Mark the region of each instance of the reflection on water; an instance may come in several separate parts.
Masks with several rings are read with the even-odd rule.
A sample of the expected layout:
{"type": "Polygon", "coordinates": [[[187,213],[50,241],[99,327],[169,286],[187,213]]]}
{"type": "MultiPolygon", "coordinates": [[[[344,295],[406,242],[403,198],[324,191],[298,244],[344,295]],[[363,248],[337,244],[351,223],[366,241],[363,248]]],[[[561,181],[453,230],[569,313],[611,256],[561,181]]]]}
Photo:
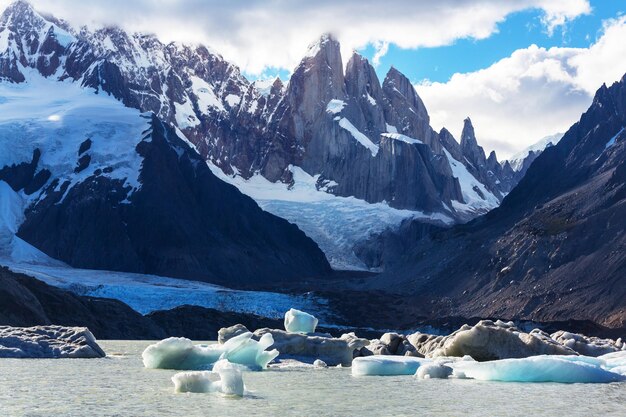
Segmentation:
{"type": "Polygon", "coordinates": [[[175,371],[143,369],[140,352],[151,342],[108,341],[100,343],[109,356],[104,359],[80,360],[28,360],[0,359],[0,416],[7,416],[211,416],[254,416],[258,415],[281,416],[396,416],[400,415],[493,416],[565,415],[570,416],[623,416],[626,405],[626,384],[527,384],[486,382],[462,380],[416,380],[411,377],[352,377],[349,369],[275,369],[257,373],[245,373],[244,378],[249,394],[242,399],[224,398],[214,394],[174,394],[171,378],[175,371]]]}

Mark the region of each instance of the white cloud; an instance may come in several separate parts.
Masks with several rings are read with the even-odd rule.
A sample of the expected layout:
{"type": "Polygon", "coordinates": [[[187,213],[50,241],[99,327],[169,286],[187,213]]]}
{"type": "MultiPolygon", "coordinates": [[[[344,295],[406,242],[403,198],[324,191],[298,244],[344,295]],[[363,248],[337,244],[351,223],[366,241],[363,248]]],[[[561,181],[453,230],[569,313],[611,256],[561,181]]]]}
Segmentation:
{"type": "MultiPolygon", "coordinates": [[[[497,25],[510,14],[521,10],[536,9],[543,11],[543,21],[549,31],[582,14],[590,13],[589,0],[441,0],[437,1],[427,0],[258,0],[236,1],[209,0],[58,0],[30,0],[37,8],[68,20],[74,24],[116,24],[130,30],[154,32],[165,40],[202,42],[220,51],[224,56],[250,73],[259,74],[269,67],[291,70],[305,53],[307,45],[325,32],[333,32],[342,44],[343,51],[347,53],[370,44],[394,44],[402,48],[432,47],[450,44],[460,38],[484,39],[497,31],[497,25]]],[[[9,4],[8,0],[0,0],[0,7],[9,4]]]]}
{"type": "Polygon", "coordinates": [[[510,56],[482,70],[470,73],[453,75],[447,83],[424,83],[415,86],[428,108],[434,128],[446,127],[458,138],[460,134],[463,118],[471,116],[479,141],[487,150],[495,149],[500,157],[506,157],[532,144],[545,136],[558,132],[563,132],[575,122],[591,103],[595,91],[604,83],[609,84],[620,79],[626,71],[626,17],[605,21],[602,36],[588,48],[540,48],[534,45],[516,51],[510,56]]]}

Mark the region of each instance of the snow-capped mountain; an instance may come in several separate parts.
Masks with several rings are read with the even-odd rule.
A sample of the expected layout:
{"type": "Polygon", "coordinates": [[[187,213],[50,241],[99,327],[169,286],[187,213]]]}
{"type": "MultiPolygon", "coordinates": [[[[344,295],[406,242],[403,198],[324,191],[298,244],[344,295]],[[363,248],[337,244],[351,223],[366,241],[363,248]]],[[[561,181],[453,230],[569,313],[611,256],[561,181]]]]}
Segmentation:
{"type": "MultiPolygon", "coordinates": [[[[152,62],[160,62],[160,55],[137,55],[134,49],[126,54],[105,53],[105,58],[95,59],[96,46],[86,43],[86,31],[77,34],[61,22],[39,16],[27,3],[21,1],[10,6],[0,19],[0,67],[3,79],[0,83],[0,181],[2,185],[2,216],[0,257],[28,262],[51,262],[48,256],[76,267],[156,274],[239,286],[325,275],[330,270],[327,260],[316,244],[293,225],[260,209],[252,199],[215,177],[205,162],[174,127],[166,122],[168,109],[162,108],[163,119],[128,105],[127,100],[139,99],[141,95],[132,85],[152,78],[152,62]],[[136,74],[128,67],[128,74],[135,74],[133,80],[122,75],[124,68],[111,63],[117,59],[135,63],[136,74]],[[135,94],[116,98],[102,92],[106,85],[113,95],[122,92],[135,94]],[[113,67],[119,79],[102,78],[113,67]]],[[[127,38],[118,32],[115,45],[147,41],[139,37],[127,38]]],[[[110,42],[91,34],[105,45],[110,42]]]]}
{"type": "Polygon", "coordinates": [[[560,141],[564,134],[562,133],[557,133],[557,134],[546,136],[531,146],[510,157],[507,161],[511,166],[515,172],[520,173],[522,177],[535,159],[547,148],[555,145],[560,141]]]}
{"type": "MultiPolygon", "coordinates": [[[[131,109],[153,113],[198,152],[216,174],[246,192],[251,184],[266,180],[284,196],[277,200],[257,200],[266,210],[285,217],[299,225],[320,244],[338,267],[362,267],[351,250],[356,241],[365,239],[371,231],[356,227],[354,237],[346,241],[327,231],[327,222],[351,224],[349,212],[377,212],[380,227],[394,226],[410,216],[437,223],[465,221],[496,207],[519,179],[507,163],[500,164],[494,152],[487,158],[476,139],[471,121],[467,121],[459,144],[446,129],[436,133],[431,127],[426,107],[407,78],[393,67],[381,83],[367,59],[355,53],[344,67],[339,44],[331,35],[325,35],[312,45],[286,85],[280,80],[249,82],[237,68],[211,49],[201,45],[165,44],[152,35],[130,34],[116,27],[75,29],[60,19],[39,14],[25,1],[17,1],[7,8],[0,18],[0,81],[33,86],[34,74],[68,88],[73,85],[110,95],[131,109]],[[329,213],[288,195],[297,185],[298,178],[304,179],[302,186],[311,187],[320,193],[319,201],[331,196],[342,209],[329,213]]],[[[139,188],[136,165],[132,175],[118,177],[128,182],[124,186],[131,190],[139,188]]],[[[66,190],[83,183],[87,175],[79,163],[79,171],[66,190]]]]}

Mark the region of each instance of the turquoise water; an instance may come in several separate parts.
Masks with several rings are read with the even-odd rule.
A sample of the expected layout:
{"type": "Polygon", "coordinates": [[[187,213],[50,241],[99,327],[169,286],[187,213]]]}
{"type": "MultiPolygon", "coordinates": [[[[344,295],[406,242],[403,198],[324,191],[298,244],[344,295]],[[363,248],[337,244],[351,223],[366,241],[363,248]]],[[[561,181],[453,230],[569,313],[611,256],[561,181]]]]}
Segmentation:
{"type": "Polygon", "coordinates": [[[572,416],[626,416],[626,384],[528,384],[485,382],[466,380],[415,380],[412,376],[389,377],[353,377],[347,368],[310,369],[294,368],[272,369],[258,373],[245,373],[244,378],[249,394],[241,399],[225,398],[215,394],[174,394],[171,378],[175,371],[143,369],[141,353],[150,342],[104,341],[100,344],[110,356],[103,359],[81,360],[30,360],[0,359],[0,416],[151,416],[336,416],[406,416],[410,415],[465,416],[535,416],[539,415],[572,416]]]}

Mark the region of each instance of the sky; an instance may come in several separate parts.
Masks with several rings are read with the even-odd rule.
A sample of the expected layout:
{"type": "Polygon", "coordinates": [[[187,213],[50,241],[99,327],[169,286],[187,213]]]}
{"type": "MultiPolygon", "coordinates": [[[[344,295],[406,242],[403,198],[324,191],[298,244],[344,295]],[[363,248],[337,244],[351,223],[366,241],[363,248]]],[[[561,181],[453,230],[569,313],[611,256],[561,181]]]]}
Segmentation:
{"type": "MultiPolygon", "coordinates": [[[[308,45],[324,33],[331,32],[340,40],[345,60],[354,49],[369,58],[382,80],[392,65],[408,76],[426,104],[434,129],[445,127],[459,138],[464,117],[471,117],[480,143],[487,151],[496,150],[500,158],[507,157],[549,135],[564,131],[578,119],[591,102],[595,91],[604,83],[612,83],[626,74],[626,0],[255,0],[30,0],[37,9],[67,20],[74,25],[118,25],[128,30],[156,33],[162,40],[206,44],[238,66],[249,79],[279,76],[286,79],[306,52],[308,45]]],[[[10,1],[0,0],[0,9],[10,1]]]]}

